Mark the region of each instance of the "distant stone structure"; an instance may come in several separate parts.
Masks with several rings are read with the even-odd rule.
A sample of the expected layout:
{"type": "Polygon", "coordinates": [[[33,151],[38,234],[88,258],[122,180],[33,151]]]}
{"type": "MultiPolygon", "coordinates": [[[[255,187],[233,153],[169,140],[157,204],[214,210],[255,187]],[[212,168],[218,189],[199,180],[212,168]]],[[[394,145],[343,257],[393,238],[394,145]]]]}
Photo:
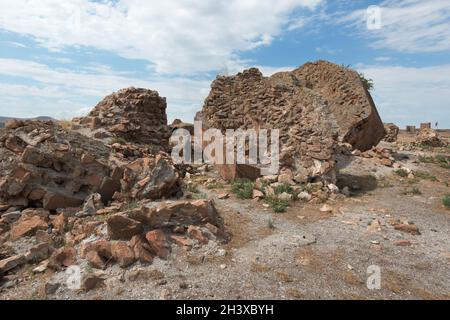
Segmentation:
{"type": "Polygon", "coordinates": [[[416,126],[410,125],[408,126],[406,126],[406,131],[411,134],[415,134],[416,132],[416,126]]]}
{"type": "Polygon", "coordinates": [[[420,128],[420,130],[431,129],[431,123],[421,123],[420,128]]]}

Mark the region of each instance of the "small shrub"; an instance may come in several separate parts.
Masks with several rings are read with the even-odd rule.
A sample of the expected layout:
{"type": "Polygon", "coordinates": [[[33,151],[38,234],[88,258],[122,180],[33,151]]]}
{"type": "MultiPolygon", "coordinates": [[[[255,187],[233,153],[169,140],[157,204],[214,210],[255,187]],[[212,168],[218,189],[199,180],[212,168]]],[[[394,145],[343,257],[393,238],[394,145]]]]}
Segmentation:
{"type": "Polygon", "coordinates": [[[403,193],[405,195],[421,195],[422,193],[420,189],[416,187],[414,187],[410,189],[406,189],[403,193]]]}
{"type": "Polygon", "coordinates": [[[223,189],[224,187],[224,185],[223,184],[218,182],[213,182],[215,183],[211,183],[207,185],[207,189],[211,189],[209,190],[216,189],[223,189]]]}
{"type": "Polygon", "coordinates": [[[199,192],[198,188],[198,184],[194,183],[188,183],[190,184],[186,184],[184,188],[186,192],[194,193],[194,194],[199,192]]]}
{"type": "Polygon", "coordinates": [[[293,192],[293,190],[291,186],[286,184],[281,184],[274,188],[274,190],[275,194],[279,195],[280,194],[287,193],[292,194],[293,192]]]}
{"type": "Polygon", "coordinates": [[[269,218],[268,221],[268,228],[272,230],[276,228],[275,227],[274,222],[272,218],[269,218]]]}
{"type": "Polygon", "coordinates": [[[408,176],[408,172],[404,169],[398,169],[393,172],[401,177],[406,177],[408,176]]]}
{"type": "Polygon", "coordinates": [[[128,142],[124,139],[126,138],[120,137],[114,137],[113,139],[112,137],[111,144],[115,144],[117,143],[123,145],[127,143],[128,142]]]}
{"type": "Polygon", "coordinates": [[[443,168],[448,169],[450,169],[450,157],[448,156],[438,155],[435,157],[429,156],[425,156],[419,157],[419,161],[425,163],[430,163],[438,165],[443,168]]]}
{"type": "Polygon", "coordinates": [[[133,210],[138,208],[139,206],[139,202],[135,200],[133,200],[133,201],[127,204],[126,207],[127,210],[133,210]]]}
{"type": "Polygon", "coordinates": [[[232,182],[232,192],[237,195],[238,199],[251,199],[253,195],[254,186],[254,182],[251,181],[247,179],[238,179],[232,182]]]}
{"type": "Polygon", "coordinates": [[[270,198],[266,198],[266,203],[270,205],[270,206],[274,211],[276,213],[284,213],[289,206],[289,201],[276,198],[272,197],[268,197],[270,198]]]}
{"type": "Polygon", "coordinates": [[[443,201],[443,205],[448,209],[450,209],[450,194],[448,194],[444,196],[443,201]]]}
{"type": "Polygon", "coordinates": [[[436,181],[437,181],[437,178],[429,173],[424,171],[418,171],[414,172],[414,175],[419,178],[427,180],[436,181]]]}

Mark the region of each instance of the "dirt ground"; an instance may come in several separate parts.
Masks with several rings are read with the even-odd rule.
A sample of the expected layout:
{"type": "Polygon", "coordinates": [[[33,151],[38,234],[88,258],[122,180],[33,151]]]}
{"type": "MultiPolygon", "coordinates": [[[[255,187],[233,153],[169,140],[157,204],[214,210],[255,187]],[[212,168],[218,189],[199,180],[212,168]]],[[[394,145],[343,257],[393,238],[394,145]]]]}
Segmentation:
{"type": "MultiPolygon", "coordinates": [[[[63,285],[53,295],[46,295],[44,288],[46,281],[65,283],[66,273],[32,275],[31,265],[19,271],[25,279],[18,286],[0,291],[0,299],[264,299],[450,299],[450,211],[444,207],[442,200],[445,194],[450,194],[450,170],[437,165],[417,161],[422,151],[402,152],[401,164],[413,170],[428,172],[429,178],[402,178],[394,173],[394,169],[373,164],[370,159],[359,159],[341,170],[341,178],[352,184],[357,191],[351,196],[327,201],[334,211],[326,213],[320,211],[322,204],[305,204],[297,201],[284,213],[275,213],[260,202],[238,199],[230,193],[230,199],[220,200],[216,197],[230,187],[213,190],[202,188],[199,192],[214,200],[231,236],[230,243],[220,245],[212,242],[189,252],[175,246],[168,261],[156,260],[151,266],[137,265],[125,271],[116,266],[105,271],[107,279],[105,287],[87,293],[71,290],[63,285]],[[367,282],[372,266],[379,267],[381,284],[379,289],[368,290],[367,282]],[[395,219],[418,227],[420,235],[414,235],[394,228],[392,223],[395,219]],[[416,188],[421,194],[404,194],[409,188],[416,188]]],[[[401,141],[408,141],[408,135],[402,132],[401,141]]],[[[212,172],[207,174],[214,177],[216,173],[212,172]]]]}

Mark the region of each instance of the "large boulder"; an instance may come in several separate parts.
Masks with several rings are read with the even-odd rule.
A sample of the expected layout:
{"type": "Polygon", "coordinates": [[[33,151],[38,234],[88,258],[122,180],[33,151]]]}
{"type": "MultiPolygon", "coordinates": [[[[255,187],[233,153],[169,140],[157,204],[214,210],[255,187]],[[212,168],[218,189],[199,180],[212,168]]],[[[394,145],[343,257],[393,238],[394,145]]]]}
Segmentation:
{"type": "Polygon", "coordinates": [[[334,176],[334,156],[337,143],[347,143],[360,150],[367,150],[378,144],[385,135],[384,127],[369,93],[364,86],[357,72],[325,61],[320,61],[315,63],[309,63],[291,72],[281,72],[265,78],[258,69],[253,68],[231,77],[220,76],[213,82],[210,94],[206,100],[201,114],[197,115],[197,119],[203,119],[204,129],[216,128],[224,132],[227,129],[280,129],[280,165],[294,170],[296,180],[303,181],[326,176],[334,176]]]}
{"type": "MultiPolygon", "coordinates": [[[[9,204],[24,207],[42,207],[49,210],[55,210],[59,208],[74,207],[82,205],[87,196],[96,192],[101,192],[106,180],[116,178],[115,191],[120,191],[120,175],[113,176],[116,167],[110,160],[110,149],[102,143],[88,138],[80,134],[70,131],[51,121],[16,121],[8,124],[7,129],[0,132],[0,197],[9,204]],[[88,157],[92,161],[85,161],[88,157]]],[[[102,200],[108,202],[111,196],[111,189],[102,200]]]]}

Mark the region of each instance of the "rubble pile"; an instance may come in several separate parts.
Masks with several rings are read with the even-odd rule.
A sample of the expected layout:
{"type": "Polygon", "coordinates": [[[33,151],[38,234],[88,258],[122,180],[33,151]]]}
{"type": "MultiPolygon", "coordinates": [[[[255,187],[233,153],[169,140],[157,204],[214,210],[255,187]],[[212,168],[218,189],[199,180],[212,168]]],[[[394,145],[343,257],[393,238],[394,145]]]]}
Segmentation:
{"type": "Polygon", "coordinates": [[[101,143],[74,132],[67,131],[53,122],[27,121],[9,121],[0,138],[0,198],[11,206],[22,208],[33,207],[42,207],[48,210],[53,210],[66,207],[77,207],[83,204],[85,198],[94,192],[102,194],[103,201],[107,203],[115,191],[120,191],[120,180],[122,176],[120,168],[109,161],[110,151],[108,147],[101,143]]]}
{"type": "Polygon", "coordinates": [[[292,171],[294,181],[302,183],[315,180],[334,180],[335,150],[338,143],[349,143],[355,148],[364,151],[373,147],[385,136],[385,129],[370,95],[363,85],[358,74],[354,71],[325,61],[320,61],[315,63],[309,63],[291,72],[278,73],[268,78],[263,76],[258,69],[253,68],[231,77],[220,76],[213,82],[210,94],[205,102],[202,113],[198,115],[198,119],[203,119],[205,128],[216,128],[224,131],[228,129],[280,129],[281,154],[280,158],[282,169],[292,171]]]}
{"type": "Polygon", "coordinates": [[[425,129],[421,129],[417,136],[415,144],[419,146],[436,147],[443,147],[447,146],[447,144],[439,135],[435,130],[427,128],[423,128],[425,129]]]}
{"type": "Polygon", "coordinates": [[[26,264],[35,264],[34,273],[41,273],[48,269],[61,270],[76,264],[79,265],[84,259],[92,268],[105,269],[114,263],[125,269],[137,262],[151,264],[156,256],[166,260],[176,245],[187,251],[215,240],[221,242],[227,240],[222,221],[212,201],[204,200],[184,201],[154,202],[142,201],[137,204],[136,208],[122,208],[117,202],[111,207],[96,211],[96,215],[107,215],[107,219],[103,221],[89,217],[79,217],[72,215],[71,210],[64,210],[57,215],[52,215],[49,211],[42,209],[25,209],[13,219],[11,213],[2,213],[0,224],[4,226],[1,236],[2,249],[8,251],[4,256],[0,256],[0,276],[5,275],[16,268],[26,264]],[[17,252],[13,247],[7,247],[5,240],[15,241],[27,238],[29,245],[17,252]]]}

